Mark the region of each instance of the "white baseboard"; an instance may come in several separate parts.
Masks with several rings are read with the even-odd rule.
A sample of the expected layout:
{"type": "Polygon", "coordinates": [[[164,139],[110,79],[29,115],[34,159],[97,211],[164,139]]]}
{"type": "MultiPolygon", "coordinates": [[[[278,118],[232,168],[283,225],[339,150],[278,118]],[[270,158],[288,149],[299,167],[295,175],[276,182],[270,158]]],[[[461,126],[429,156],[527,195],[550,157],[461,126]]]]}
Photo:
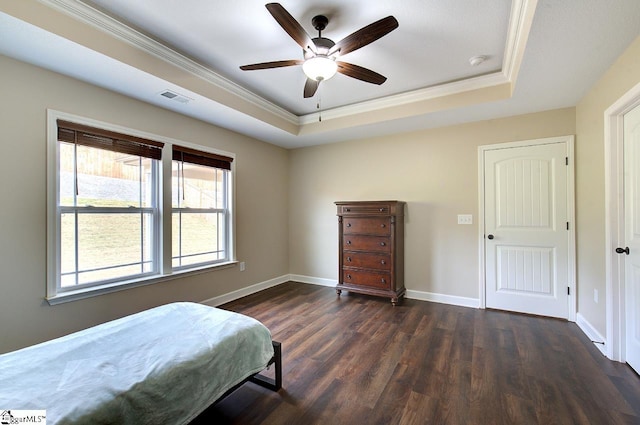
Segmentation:
{"type": "MultiPolygon", "coordinates": [[[[407,290],[405,296],[406,298],[447,304],[475,308],[479,308],[479,299],[461,297],[411,290],[407,290]]],[[[337,280],[298,275],[290,275],[290,280],[297,282],[330,287],[334,288],[337,284],[337,280]]]]}
{"type": "Polygon", "coordinates": [[[284,283],[290,280],[290,275],[284,275],[282,276],[259,283],[225,294],[202,301],[201,304],[203,304],[215,307],[252,294],[284,283]]]}
{"type": "Polygon", "coordinates": [[[452,305],[474,308],[479,308],[480,304],[479,299],[448,295],[407,289],[406,294],[406,298],[452,305]]]}
{"type": "Polygon", "coordinates": [[[297,282],[317,285],[329,287],[334,287],[338,284],[337,280],[331,279],[313,277],[301,275],[291,274],[289,277],[291,281],[297,282]]]}
{"type": "Polygon", "coordinates": [[[594,344],[599,350],[602,354],[606,356],[606,340],[590,323],[586,318],[579,313],[577,313],[576,322],[577,325],[594,344]]]}

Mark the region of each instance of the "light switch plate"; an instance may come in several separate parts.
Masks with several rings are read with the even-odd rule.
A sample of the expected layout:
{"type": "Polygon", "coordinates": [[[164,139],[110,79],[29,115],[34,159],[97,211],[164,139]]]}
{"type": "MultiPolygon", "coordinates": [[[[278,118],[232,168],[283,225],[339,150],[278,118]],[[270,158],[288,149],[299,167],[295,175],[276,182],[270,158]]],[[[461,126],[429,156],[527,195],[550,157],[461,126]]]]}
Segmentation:
{"type": "Polygon", "coordinates": [[[473,223],[472,215],[470,214],[460,214],[457,216],[458,220],[458,224],[469,224],[469,225],[473,223]]]}

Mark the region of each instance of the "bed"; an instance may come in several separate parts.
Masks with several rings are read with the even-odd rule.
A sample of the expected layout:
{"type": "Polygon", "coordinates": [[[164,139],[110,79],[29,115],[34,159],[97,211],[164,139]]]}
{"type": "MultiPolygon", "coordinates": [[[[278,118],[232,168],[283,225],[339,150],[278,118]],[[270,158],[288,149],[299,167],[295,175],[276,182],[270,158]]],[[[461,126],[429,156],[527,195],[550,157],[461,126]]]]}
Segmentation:
{"type": "Polygon", "coordinates": [[[272,340],[269,330],[255,319],[239,314],[195,303],[180,302],[168,304],[0,356],[0,408],[20,410],[46,410],[47,424],[186,424],[208,407],[246,381],[251,380],[276,391],[281,387],[280,345],[272,340]],[[276,379],[267,379],[257,374],[275,362],[276,379]]]}

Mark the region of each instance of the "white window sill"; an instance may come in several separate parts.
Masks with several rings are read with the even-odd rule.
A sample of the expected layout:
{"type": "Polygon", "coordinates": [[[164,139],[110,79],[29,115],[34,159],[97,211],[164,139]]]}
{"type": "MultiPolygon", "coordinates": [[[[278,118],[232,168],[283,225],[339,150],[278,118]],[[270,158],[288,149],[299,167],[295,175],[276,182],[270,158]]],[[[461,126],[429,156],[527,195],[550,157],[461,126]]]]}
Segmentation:
{"type": "Polygon", "coordinates": [[[115,292],[152,284],[164,282],[180,278],[210,272],[216,270],[224,269],[236,266],[237,262],[233,261],[184,270],[175,271],[171,274],[163,275],[157,275],[133,280],[114,283],[74,290],[62,292],[50,297],[45,298],[49,305],[55,305],[78,300],[115,292]]]}

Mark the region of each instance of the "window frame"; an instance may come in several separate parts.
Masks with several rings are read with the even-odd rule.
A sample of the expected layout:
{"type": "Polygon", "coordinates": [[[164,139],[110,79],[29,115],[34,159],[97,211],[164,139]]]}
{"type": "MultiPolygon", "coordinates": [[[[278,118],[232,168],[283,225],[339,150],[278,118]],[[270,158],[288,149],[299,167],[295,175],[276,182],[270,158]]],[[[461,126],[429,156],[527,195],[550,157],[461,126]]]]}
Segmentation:
{"type": "MultiPolygon", "coordinates": [[[[181,262],[190,256],[190,255],[181,255],[182,243],[182,223],[183,213],[187,216],[191,214],[223,214],[222,227],[228,230],[230,222],[229,211],[228,207],[231,197],[229,193],[229,184],[230,172],[233,161],[233,158],[224,157],[220,155],[179,145],[172,145],[172,174],[173,172],[173,164],[178,162],[177,173],[177,202],[180,206],[180,185],[184,178],[184,163],[202,167],[207,167],[211,170],[222,170],[223,174],[222,185],[224,188],[222,199],[223,208],[200,208],[177,206],[171,205],[171,215],[173,220],[174,214],[178,214],[180,225],[179,247],[180,255],[176,257],[172,249],[172,266],[176,271],[185,270],[210,264],[215,264],[227,262],[230,254],[227,248],[229,245],[228,232],[225,233],[223,238],[218,237],[217,240],[218,245],[222,239],[222,244],[224,246],[225,258],[193,264],[173,266],[173,262],[177,259],[181,262]]],[[[176,240],[176,235],[172,235],[172,242],[176,240]]],[[[217,220],[218,229],[221,221],[217,220]]],[[[202,253],[191,255],[191,256],[202,255],[202,253]]],[[[172,189],[173,187],[173,174],[172,176],[172,189]]]]}
{"type": "Polygon", "coordinates": [[[47,281],[45,298],[49,304],[53,305],[145,285],[162,282],[186,276],[234,266],[237,262],[235,251],[235,154],[213,148],[140,131],[59,111],[47,109],[47,281]],[[58,135],[58,119],[78,124],[137,137],[163,142],[162,157],[157,164],[158,188],[158,265],[156,273],[140,276],[130,279],[118,279],[95,284],[85,284],[73,289],[61,288],[60,284],[61,270],[60,246],[61,240],[60,215],[62,210],[59,206],[60,182],[60,159],[58,135]],[[174,145],[232,158],[228,174],[226,191],[228,199],[227,210],[227,246],[228,256],[226,261],[190,267],[182,267],[175,270],[172,266],[172,209],[171,200],[172,192],[172,150],[174,145]]]}

